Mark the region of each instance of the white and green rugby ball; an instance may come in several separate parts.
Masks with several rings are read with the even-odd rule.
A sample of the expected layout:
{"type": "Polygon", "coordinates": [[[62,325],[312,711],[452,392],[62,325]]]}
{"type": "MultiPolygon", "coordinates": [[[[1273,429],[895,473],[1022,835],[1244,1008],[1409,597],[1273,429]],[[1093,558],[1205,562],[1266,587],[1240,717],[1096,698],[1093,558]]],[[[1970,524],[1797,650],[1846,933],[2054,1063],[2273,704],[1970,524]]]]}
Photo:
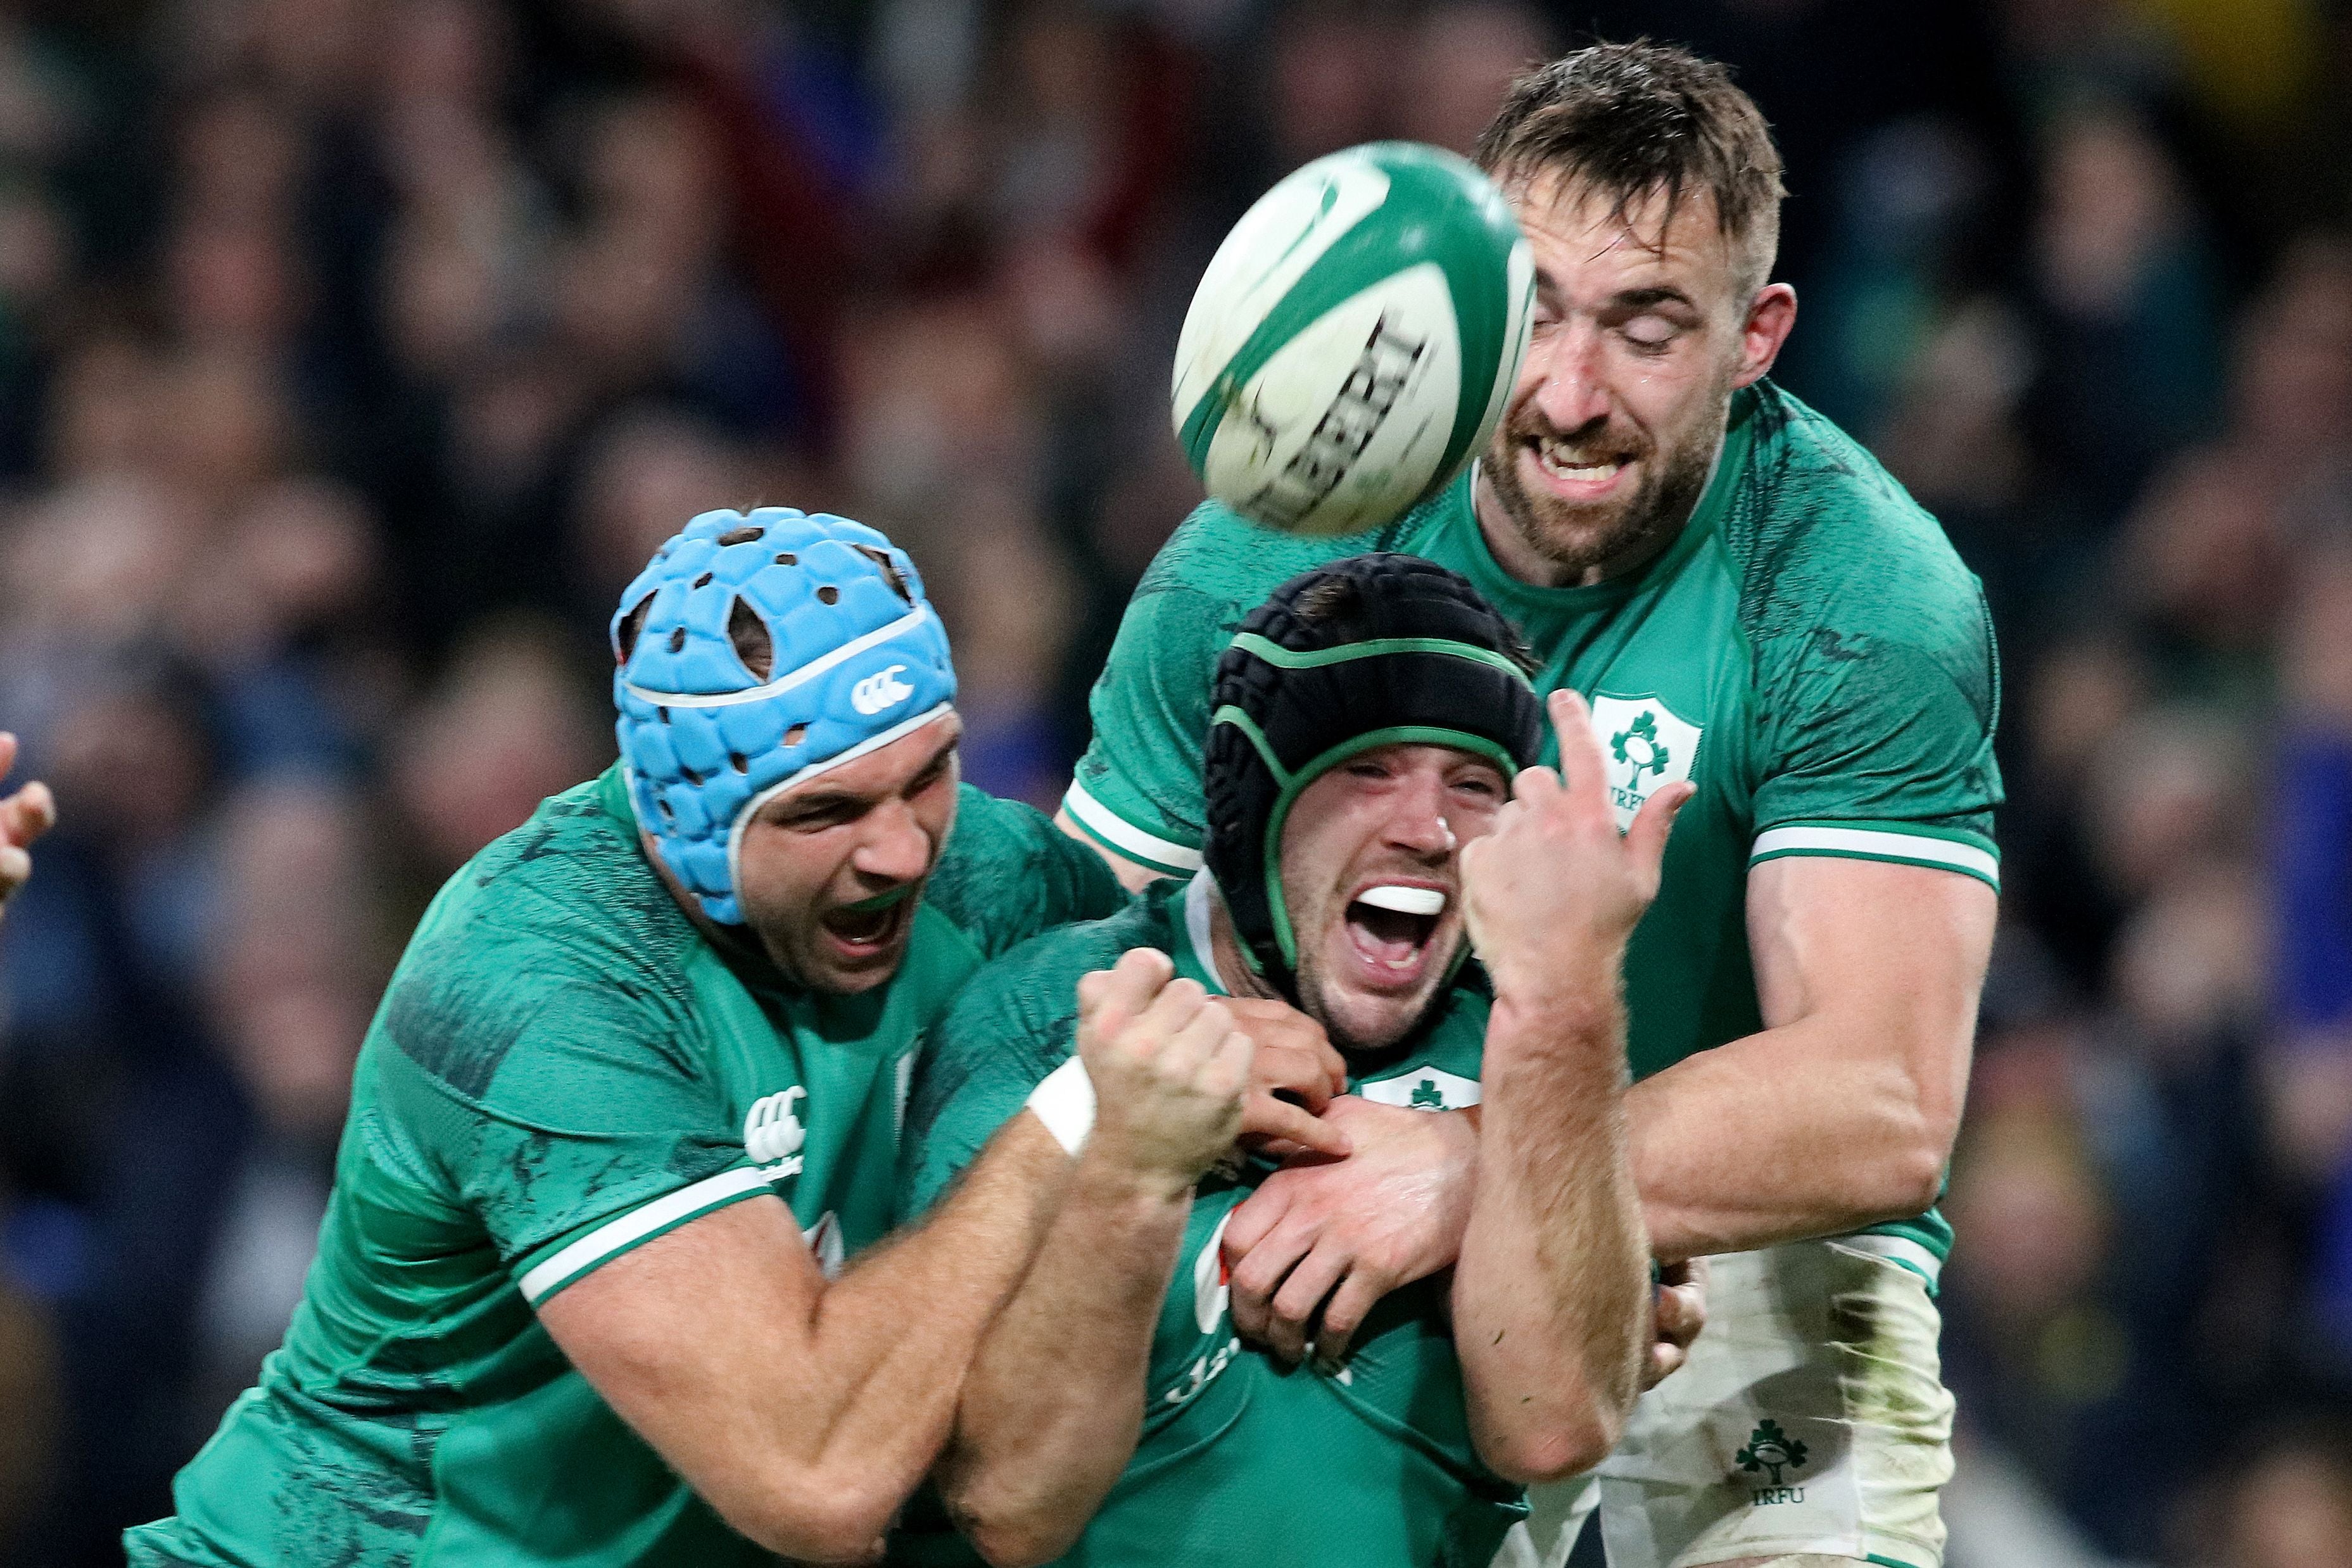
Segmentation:
{"type": "Polygon", "coordinates": [[[1211,495],[1256,522],[1286,531],[1332,536],[1383,525],[1444,487],[1487,442],[1507,405],[1527,346],[1534,274],[1531,252],[1501,194],[1477,168],[1454,154],[1412,142],[1377,142],[1318,158],[1278,183],[1245,214],[1209,262],[1181,332],[1173,374],[1172,421],[1189,461],[1211,495]]]}

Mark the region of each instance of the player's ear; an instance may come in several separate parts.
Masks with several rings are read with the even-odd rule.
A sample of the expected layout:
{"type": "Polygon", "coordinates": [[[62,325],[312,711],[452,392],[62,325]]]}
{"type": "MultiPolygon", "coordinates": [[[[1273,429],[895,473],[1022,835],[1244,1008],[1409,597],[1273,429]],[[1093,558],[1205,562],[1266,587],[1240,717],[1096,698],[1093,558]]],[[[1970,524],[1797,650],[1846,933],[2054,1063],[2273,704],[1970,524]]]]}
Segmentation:
{"type": "Polygon", "coordinates": [[[1796,319],[1797,300],[1794,289],[1785,282],[1774,282],[1759,289],[1750,300],[1742,331],[1739,364],[1733,378],[1734,388],[1748,386],[1769,372],[1796,319]]]}

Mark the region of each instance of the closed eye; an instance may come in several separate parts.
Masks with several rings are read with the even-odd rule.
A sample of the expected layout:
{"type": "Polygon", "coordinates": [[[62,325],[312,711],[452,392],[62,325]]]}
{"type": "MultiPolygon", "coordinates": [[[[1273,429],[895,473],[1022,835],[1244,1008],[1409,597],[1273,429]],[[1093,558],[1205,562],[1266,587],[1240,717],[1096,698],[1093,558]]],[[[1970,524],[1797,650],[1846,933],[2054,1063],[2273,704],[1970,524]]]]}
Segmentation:
{"type": "Polygon", "coordinates": [[[909,798],[919,795],[938,784],[947,778],[951,771],[956,754],[956,747],[951,744],[947,747],[909,783],[904,793],[909,798]]]}
{"type": "Polygon", "coordinates": [[[855,821],[870,808],[870,802],[841,797],[806,803],[770,820],[776,826],[793,832],[809,833],[823,831],[855,821]]]}
{"type": "Polygon", "coordinates": [[[1622,335],[1627,342],[1638,352],[1645,353],[1658,353],[1670,347],[1680,332],[1672,324],[1654,317],[1643,317],[1628,323],[1622,330],[1622,335]]]}

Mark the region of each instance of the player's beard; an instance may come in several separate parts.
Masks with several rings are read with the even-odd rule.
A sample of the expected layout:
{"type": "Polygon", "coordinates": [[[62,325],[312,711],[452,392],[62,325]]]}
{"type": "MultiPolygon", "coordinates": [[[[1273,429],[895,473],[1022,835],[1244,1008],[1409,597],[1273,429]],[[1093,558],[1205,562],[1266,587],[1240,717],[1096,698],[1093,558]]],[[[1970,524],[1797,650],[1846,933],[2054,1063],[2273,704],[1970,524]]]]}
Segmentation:
{"type": "Polygon", "coordinates": [[[1434,982],[1408,1023],[1381,1039],[1367,1039],[1354,1033],[1325,1003],[1319,970],[1321,962],[1311,950],[1302,950],[1295,975],[1300,1009],[1322,1026],[1331,1045],[1348,1058],[1376,1056],[1394,1049],[1406,1041],[1419,1037],[1432,1024],[1450,997],[1454,960],[1433,969],[1434,982]]]}
{"type": "Polygon", "coordinates": [[[1705,411],[1672,446],[1661,451],[1639,431],[1624,431],[1622,439],[1612,441],[1607,416],[1575,432],[1559,432],[1529,400],[1517,407],[1495,437],[1480,469],[1514,531],[1531,551],[1556,565],[1564,582],[1574,583],[1598,569],[1646,562],[1665,549],[1692,514],[1706,487],[1726,425],[1732,389],[1727,380],[1708,399],[1705,411]],[[1630,494],[1592,505],[1580,505],[1529,489],[1518,471],[1518,458],[1530,443],[1555,437],[1642,464],[1641,480],[1630,494]]]}

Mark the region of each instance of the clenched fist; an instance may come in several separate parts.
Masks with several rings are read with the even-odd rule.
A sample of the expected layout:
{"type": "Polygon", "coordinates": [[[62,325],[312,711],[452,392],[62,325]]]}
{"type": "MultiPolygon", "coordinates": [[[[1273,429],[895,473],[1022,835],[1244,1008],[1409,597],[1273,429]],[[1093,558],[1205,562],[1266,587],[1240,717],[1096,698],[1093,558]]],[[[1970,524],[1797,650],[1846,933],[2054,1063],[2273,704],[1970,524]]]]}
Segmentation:
{"type": "Polygon", "coordinates": [[[1192,980],[1176,978],[1168,955],[1140,947],[1124,953],[1113,969],[1087,973],[1078,983],[1077,1050],[1095,1089],[1097,1110],[1089,1145],[1145,1179],[1187,1188],[1230,1148],[1241,1131],[1254,1048],[1225,1006],[1192,980]]]}
{"type": "Polygon", "coordinates": [[[1601,983],[1612,988],[1624,942],[1658,890],[1663,853],[1674,818],[1696,790],[1684,782],[1654,792],[1623,836],[1619,833],[1607,791],[1604,764],[1581,697],[1560,689],[1548,699],[1562,768],[1533,767],[1521,771],[1492,831],[1462,851],[1465,920],[1471,941],[1501,996],[1533,1001],[1572,997],[1601,983]]]}

